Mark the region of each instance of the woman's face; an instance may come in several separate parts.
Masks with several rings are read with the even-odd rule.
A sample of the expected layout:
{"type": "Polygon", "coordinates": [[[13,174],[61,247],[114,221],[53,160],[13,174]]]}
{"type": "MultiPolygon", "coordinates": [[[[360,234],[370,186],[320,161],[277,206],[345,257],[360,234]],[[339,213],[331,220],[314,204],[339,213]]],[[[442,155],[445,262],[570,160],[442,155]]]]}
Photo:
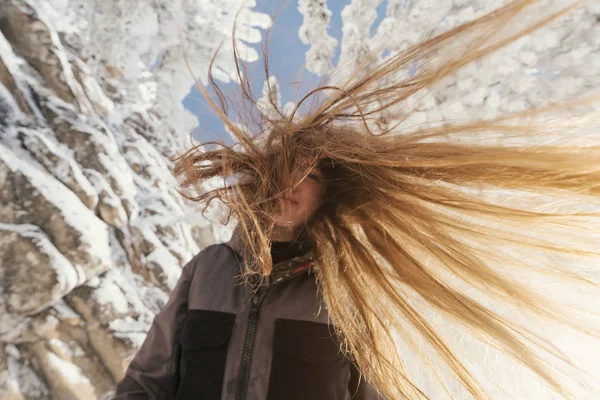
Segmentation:
{"type": "MultiPolygon", "coordinates": [[[[322,172],[317,169],[313,169],[294,189],[283,197],[281,201],[281,205],[282,213],[274,218],[276,225],[290,229],[296,229],[303,226],[308,219],[312,216],[322,202],[325,189],[322,172]]],[[[291,187],[300,177],[293,176],[288,179],[287,184],[291,187]]]]}

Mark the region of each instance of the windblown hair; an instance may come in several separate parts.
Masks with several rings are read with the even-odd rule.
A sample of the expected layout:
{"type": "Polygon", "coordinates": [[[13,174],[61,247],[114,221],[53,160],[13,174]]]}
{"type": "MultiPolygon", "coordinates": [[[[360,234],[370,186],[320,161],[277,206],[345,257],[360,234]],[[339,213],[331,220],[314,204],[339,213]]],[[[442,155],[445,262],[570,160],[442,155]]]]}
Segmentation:
{"type": "MultiPolygon", "coordinates": [[[[571,11],[574,5],[514,28],[516,20],[536,1],[516,0],[491,13],[404,50],[380,64],[362,65],[339,85],[323,85],[303,97],[292,114],[247,114],[243,125],[229,116],[230,103],[209,75],[219,100],[213,100],[202,84],[197,86],[238,142],[207,149],[208,142],[195,146],[175,159],[175,174],[181,178],[181,193],[189,199],[207,204],[219,198],[236,217],[247,247],[245,275],[269,276],[272,268],[269,239],[283,194],[292,189],[283,185],[291,170],[304,177],[315,167],[322,169],[326,186],[325,201],[306,224],[305,232],[315,245],[318,283],[331,319],[344,340],[344,348],[370,382],[388,399],[425,399],[427,390],[409,370],[403,351],[419,351],[417,356],[432,368],[424,376],[438,378],[448,396],[458,382],[464,393],[478,399],[492,398],[476,372],[438,328],[442,317],[457,327],[533,371],[556,392],[568,398],[583,398],[568,383],[585,370],[552,340],[544,322],[559,324],[599,340],[598,313],[586,299],[598,296],[599,219],[598,202],[600,195],[600,145],[575,143],[574,131],[585,126],[597,127],[597,114],[575,115],[574,110],[587,107],[599,99],[590,98],[525,111],[492,119],[424,124],[404,132],[390,124],[390,111],[398,123],[408,116],[397,111],[409,97],[455,73],[459,69],[528,34],[571,11]],[[199,194],[191,189],[215,177],[223,178],[223,186],[199,194]],[[400,75],[417,57],[422,67],[415,76],[400,75]],[[301,113],[300,105],[319,94],[320,100],[308,110],[301,113]],[[560,294],[576,293],[573,301],[560,294]],[[509,145],[512,138],[526,144],[509,145]]],[[[256,107],[243,64],[234,50],[243,101],[256,107]]],[[[594,391],[581,381],[582,390],[594,391]]]]}

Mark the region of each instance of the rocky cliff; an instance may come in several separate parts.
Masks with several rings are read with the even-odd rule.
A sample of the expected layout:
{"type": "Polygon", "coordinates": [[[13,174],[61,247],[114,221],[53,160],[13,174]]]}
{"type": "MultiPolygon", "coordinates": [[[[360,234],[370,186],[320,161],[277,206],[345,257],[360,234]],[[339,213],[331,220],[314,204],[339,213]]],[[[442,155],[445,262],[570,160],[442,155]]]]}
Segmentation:
{"type": "Polygon", "coordinates": [[[168,159],[175,150],[183,148],[188,132],[177,132],[152,109],[132,106],[119,82],[119,71],[108,66],[102,80],[93,76],[84,59],[44,18],[44,14],[29,1],[0,1],[0,359],[0,399],[99,399],[108,397],[143,339],[153,316],[167,299],[179,276],[180,268],[201,248],[219,238],[210,226],[189,222],[192,208],[178,195],[168,159]]]}

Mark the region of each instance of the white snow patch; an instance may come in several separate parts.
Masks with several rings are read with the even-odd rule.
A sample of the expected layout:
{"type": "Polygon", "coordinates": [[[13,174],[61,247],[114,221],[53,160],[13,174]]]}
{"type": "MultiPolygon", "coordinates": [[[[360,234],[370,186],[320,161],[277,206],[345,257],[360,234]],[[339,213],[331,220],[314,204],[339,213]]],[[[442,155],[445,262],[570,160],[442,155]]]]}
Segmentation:
{"type": "Polygon", "coordinates": [[[111,307],[114,312],[118,314],[125,314],[129,312],[129,306],[127,297],[123,293],[118,286],[113,283],[111,284],[107,284],[104,279],[101,284],[98,286],[94,292],[94,296],[100,304],[111,307]]]}
{"type": "Polygon", "coordinates": [[[157,248],[144,258],[146,262],[153,262],[161,268],[162,279],[166,285],[170,290],[174,289],[181,274],[181,269],[177,260],[169,251],[166,247],[162,246],[157,248]]]}
{"type": "Polygon", "coordinates": [[[56,314],[57,318],[61,321],[67,322],[71,325],[81,322],[81,318],[65,301],[61,299],[62,300],[56,301],[53,305],[53,309],[56,310],[56,314]]]}
{"type": "Polygon", "coordinates": [[[0,111],[5,111],[2,116],[4,120],[3,124],[9,125],[20,119],[24,116],[17,103],[10,91],[0,82],[0,111]],[[1,106],[3,103],[4,107],[1,106]]]}
{"type": "Polygon", "coordinates": [[[16,346],[11,344],[7,344],[4,348],[5,354],[14,358],[19,359],[21,356],[20,352],[16,346]]]}
{"type": "MultiPolygon", "coordinates": [[[[90,255],[95,265],[84,266],[79,264],[73,265],[87,271],[91,270],[95,271],[108,268],[111,264],[110,249],[108,243],[108,227],[90,211],[80,200],[77,196],[52,176],[37,170],[13,155],[14,154],[0,143],[0,159],[15,173],[23,174],[45,199],[49,202],[63,215],[65,222],[79,232],[82,245],[90,255]],[[104,267],[98,269],[98,264],[104,267]]],[[[83,283],[85,277],[80,277],[78,284],[83,283]]],[[[91,277],[86,275],[85,279],[91,277]]]]}
{"type": "Polygon", "coordinates": [[[92,386],[91,382],[89,380],[82,372],[80,368],[73,364],[61,358],[57,355],[51,352],[47,352],[47,360],[49,364],[52,368],[54,372],[60,375],[71,385],[82,387],[86,389],[92,386]]]}
{"type": "MultiPolygon", "coordinates": [[[[26,398],[44,399],[49,397],[48,390],[43,382],[31,368],[21,359],[21,355],[16,346],[9,344],[4,347],[5,354],[7,355],[7,363],[8,369],[4,376],[8,378],[8,389],[16,393],[22,394],[26,398]]],[[[0,389],[5,386],[0,384],[0,389]]],[[[15,400],[20,399],[17,396],[15,400]]],[[[0,394],[2,394],[1,389],[0,394]]]]}

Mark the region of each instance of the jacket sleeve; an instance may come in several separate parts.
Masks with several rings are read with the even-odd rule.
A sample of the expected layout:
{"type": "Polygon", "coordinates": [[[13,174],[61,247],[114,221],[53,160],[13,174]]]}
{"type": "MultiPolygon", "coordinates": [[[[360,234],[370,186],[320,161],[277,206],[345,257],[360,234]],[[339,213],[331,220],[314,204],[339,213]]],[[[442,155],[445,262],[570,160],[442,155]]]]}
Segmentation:
{"type": "Polygon", "coordinates": [[[130,364],[125,376],[117,386],[114,400],[158,400],[174,398],[178,383],[178,363],[180,348],[177,338],[187,311],[188,295],[196,258],[195,256],[191,261],[184,266],[181,276],[167,303],[155,317],[145,340],[130,364]]]}
{"type": "Polygon", "coordinates": [[[351,365],[351,373],[350,378],[349,389],[351,396],[351,400],[383,400],[385,397],[380,396],[373,386],[368,383],[355,366],[354,363],[350,363],[351,365]]]}

